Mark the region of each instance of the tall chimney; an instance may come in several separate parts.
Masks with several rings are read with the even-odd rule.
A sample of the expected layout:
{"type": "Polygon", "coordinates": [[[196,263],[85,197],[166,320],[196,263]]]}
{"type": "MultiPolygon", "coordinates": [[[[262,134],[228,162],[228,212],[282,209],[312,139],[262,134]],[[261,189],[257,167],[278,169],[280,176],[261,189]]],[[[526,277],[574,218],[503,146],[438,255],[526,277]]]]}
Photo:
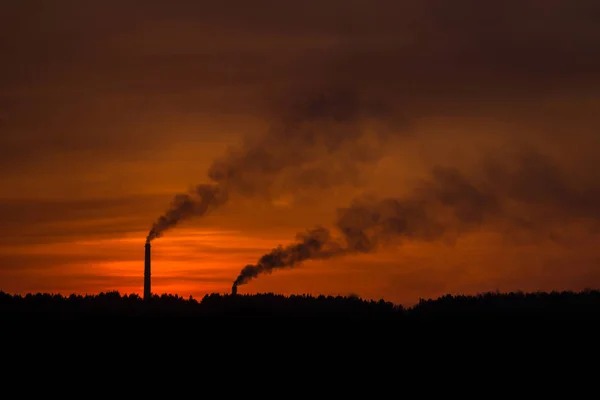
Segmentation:
{"type": "Polygon", "coordinates": [[[146,242],[145,247],[145,256],[144,279],[144,300],[151,300],[151,247],[150,242],[146,242]]]}

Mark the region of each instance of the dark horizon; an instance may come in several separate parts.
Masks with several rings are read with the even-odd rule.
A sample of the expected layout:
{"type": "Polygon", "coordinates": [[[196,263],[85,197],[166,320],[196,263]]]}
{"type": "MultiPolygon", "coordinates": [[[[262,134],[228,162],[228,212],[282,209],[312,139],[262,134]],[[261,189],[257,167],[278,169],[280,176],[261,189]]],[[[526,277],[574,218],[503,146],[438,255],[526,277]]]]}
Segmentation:
{"type": "MultiPolygon", "coordinates": [[[[43,320],[49,322],[66,322],[73,320],[94,318],[108,322],[113,318],[145,318],[167,318],[171,321],[208,322],[214,317],[228,319],[255,320],[271,319],[298,323],[314,321],[329,322],[383,322],[408,324],[422,322],[450,323],[456,329],[461,324],[474,322],[500,324],[507,328],[516,322],[521,327],[542,323],[568,323],[597,322],[600,318],[600,290],[587,290],[582,292],[492,293],[482,293],[474,296],[462,295],[446,295],[436,299],[422,299],[415,305],[407,307],[382,300],[367,300],[354,296],[322,296],[300,295],[285,296],[272,293],[246,295],[216,294],[205,295],[200,301],[195,299],[166,294],[145,299],[136,294],[122,295],[117,292],[110,292],[84,296],[78,295],[65,296],[37,293],[24,296],[11,295],[0,291],[0,316],[6,322],[43,320]]],[[[369,326],[375,329],[382,326],[369,326]]]]}

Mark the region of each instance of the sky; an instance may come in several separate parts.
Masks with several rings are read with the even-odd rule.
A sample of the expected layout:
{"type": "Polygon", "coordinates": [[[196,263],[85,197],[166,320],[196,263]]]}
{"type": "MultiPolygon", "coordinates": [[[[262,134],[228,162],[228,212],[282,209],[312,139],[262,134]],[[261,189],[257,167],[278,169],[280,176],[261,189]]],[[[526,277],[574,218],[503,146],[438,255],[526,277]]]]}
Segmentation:
{"type": "Polygon", "coordinates": [[[406,304],[447,294],[495,291],[577,290],[600,287],[600,117],[600,4],[594,0],[528,0],[493,2],[474,0],[269,0],[173,1],[144,0],[6,0],[0,13],[0,256],[0,290],[10,292],[97,293],[110,290],[142,294],[144,242],[152,227],[160,226],[161,236],[152,240],[152,292],[199,297],[211,292],[227,293],[245,265],[261,272],[239,286],[239,293],[355,295],[406,304]],[[317,227],[327,228],[326,249],[294,246],[297,235],[317,227]],[[196,205],[184,213],[168,214],[176,195],[196,205]],[[280,244],[287,253],[281,266],[267,255],[280,244]],[[290,252],[307,258],[289,269],[290,252]],[[203,208],[199,190],[212,195],[203,208]],[[162,215],[170,215],[171,224],[156,223],[162,215]]]}

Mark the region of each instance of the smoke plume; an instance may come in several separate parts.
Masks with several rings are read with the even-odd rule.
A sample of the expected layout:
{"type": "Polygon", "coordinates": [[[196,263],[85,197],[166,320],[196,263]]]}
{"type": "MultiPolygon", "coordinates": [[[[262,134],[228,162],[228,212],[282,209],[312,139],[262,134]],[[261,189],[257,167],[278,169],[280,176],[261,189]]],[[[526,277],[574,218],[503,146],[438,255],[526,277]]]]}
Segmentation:
{"type": "Polygon", "coordinates": [[[401,198],[389,198],[381,199],[366,197],[356,198],[346,207],[338,209],[335,227],[339,234],[336,239],[326,228],[318,228],[298,237],[296,242],[286,247],[278,247],[260,258],[256,264],[244,267],[234,282],[234,286],[244,284],[263,273],[270,273],[276,269],[296,267],[304,261],[322,259],[349,254],[374,252],[383,246],[405,240],[425,242],[438,241],[452,243],[460,236],[484,227],[513,236],[518,231],[528,230],[530,234],[541,239],[556,238],[553,228],[572,221],[588,221],[597,229],[600,216],[600,186],[596,185],[584,190],[569,184],[551,160],[536,152],[523,152],[516,161],[516,169],[487,158],[479,178],[469,177],[455,168],[435,167],[427,180],[422,181],[410,194],[401,198]]]}
{"type": "Polygon", "coordinates": [[[227,198],[227,192],[217,185],[202,184],[197,185],[195,189],[186,194],[180,194],[176,195],[166,213],[160,217],[153,225],[147,237],[147,243],[162,236],[165,231],[173,227],[183,220],[195,216],[201,216],[208,212],[210,208],[216,207],[226,202],[227,198]]]}
{"type": "Polygon", "coordinates": [[[272,198],[284,192],[297,191],[317,187],[323,188],[346,184],[358,184],[362,165],[373,163],[380,159],[385,131],[379,130],[373,139],[366,131],[367,122],[375,118],[384,119],[392,113],[385,105],[366,102],[355,93],[344,91],[334,91],[328,94],[312,97],[307,101],[294,103],[285,110],[275,110],[278,114],[276,121],[266,133],[258,137],[246,137],[241,145],[231,148],[223,155],[214,160],[207,173],[211,183],[198,185],[187,193],[176,195],[166,212],[155,221],[147,237],[148,241],[158,238],[182,221],[201,216],[226,203],[230,197],[235,195],[272,198]]]}
{"type": "Polygon", "coordinates": [[[234,283],[234,287],[241,285],[258,276],[265,273],[270,273],[276,269],[295,266],[307,260],[327,259],[337,255],[341,255],[346,251],[341,244],[332,238],[328,229],[322,227],[318,227],[296,235],[296,242],[285,247],[281,246],[274,249],[260,258],[257,264],[245,266],[234,283]]]}

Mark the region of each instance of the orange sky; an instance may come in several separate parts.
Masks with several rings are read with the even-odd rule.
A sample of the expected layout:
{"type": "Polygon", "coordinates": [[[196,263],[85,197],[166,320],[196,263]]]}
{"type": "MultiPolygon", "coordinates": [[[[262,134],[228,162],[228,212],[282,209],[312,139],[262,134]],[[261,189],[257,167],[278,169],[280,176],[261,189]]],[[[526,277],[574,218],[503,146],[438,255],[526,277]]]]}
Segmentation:
{"type": "Polygon", "coordinates": [[[522,238],[509,214],[498,215],[452,244],[403,240],[376,253],[315,262],[261,276],[240,288],[241,293],[265,292],[357,295],[409,304],[423,297],[494,290],[527,290],[580,289],[599,286],[600,167],[596,153],[600,145],[600,71],[598,6],[596,1],[531,0],[493,4],[474,0],[446,1],[323,0],[246,2],[231,0],[210,5],[181,0],[169,2],[146,1],[143,10],[131,1],[48,2],[31,0],[10,0],[3,6],[0,24],[0,182],[0,290],[13,293],[39,292],[90,293],[111,290],[142,293],[143,242],[153,222],[166,210],[172,197],[198,183],[212,183],[206,172],[232,146],[240,146],[245,138],[274,135],[267,149],[290,161],[266,179],[258,158],[242,168],[244,182],[252,184],[252,196],[233,185],[231,201],[207,216],[186,221],[153,243],[153,292],[199,297],[210,292],[227,292],[240,270],[277,245],[292,242],[296,233],[320,224],[333,225],[337,210],[362,193],[405,198],[435,166],[455,167],[472,180],[485,174],[482,164],[496,156],[514,167],[514,153],[541,154],[546,163],[530,157],[517,193],[511,180],[492,182],[499,198],[519,197],[524,202],[520,212],[540,223],[522,238]],[[296,177],[294,156],[312,157],[321,186],[296,177]],[[343,138],[345,144],[326,157],[323,149],[307,140],[290,140],[309,132],[322,139],[343,138]],[[380,147],[368,154],[363,143],[374,144],[372,133],[387,133],[380,147]],[[323,97],[335,100],[310,112],[303,106],[323,97]],[[367,154],[373,157],[364,167],[356,160],[367,154]]]}

